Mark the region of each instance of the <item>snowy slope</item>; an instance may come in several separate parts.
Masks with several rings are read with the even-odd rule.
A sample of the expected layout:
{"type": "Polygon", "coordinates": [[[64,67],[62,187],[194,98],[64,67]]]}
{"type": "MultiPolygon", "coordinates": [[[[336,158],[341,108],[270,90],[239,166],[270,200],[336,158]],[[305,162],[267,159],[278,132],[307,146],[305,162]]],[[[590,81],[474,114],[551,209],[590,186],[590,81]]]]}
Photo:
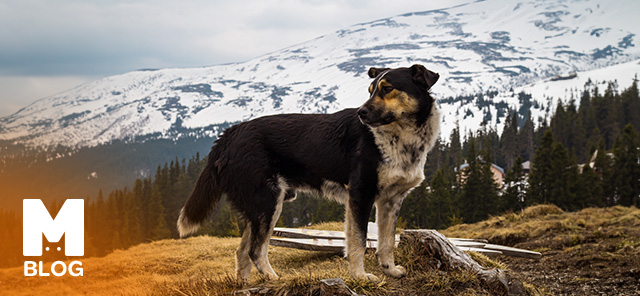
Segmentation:
{"type": "MultiPolygon", "coordinates": [[[[601,95],[610,82],[616,82],[620,89],[629,87],[636,75],[640,76],[640,60],[632,61],[592,70],[580,72],[575,72],[576,78],[561,80],[544,79],[540,81],[511,89],[498,92],[492,99],[490,108],[482,108],[475,104],[469,104],[463,99],[450,103],[440,105],[442,110],[444,123],[441,127],[441,136],[446,140],[456,126],[454,122],[459,121],[463,135],[468,131],[476,132],[481,125],[488,112],[491,119],[488,125],[496,129],[500,135],[503,129],[504,117],[507,111],[519,110],[521,104],[518,97],[519,93],[523,92],[531,95],[534,101],[534,107],[529,110],[535,125],[550,116],[549,112],[554,112],[559,99],[567,104],[572,97],[578,105],[582,91],[587,90],[592,91],[594,87],[598,86],[601,95]],[[502,105],[507,107],[500,114],[499,110],[502,105]],[[465,117],[467,110],[472,116],[465,117]],[[536,109],[535,103],[539,104],[536,109]]],[[[521,120],[526,119],[521,114],[521,120]]]]}
{"type": "MultiPolygon", "coordinates": [[[[440,10],[411,13],[357,25],[243,63],[188,69],[167,69],[133,72],[105,78],[38,101],[10,116],[0,119],[0,139],[33,146],[63,145],[75,147],[96,145],[118,139],[132,139],[136,137],[157,137],[174,138],[186,134],[215,136],[228,124],[270,114],[295,112],[314,113],[331,112],[360,105],[366,100],[369,79],[365,73],[370,66],[398,67],[419,63],[441,74],[441,81],[432,89],[437,98],[447,98],[494,90],[500,92],[494,107],[478,107],[469,102],[442,100],[442,107],[445,112],[443,135],[447,135],[457,120],[463,129],[476,130],[481,121],[490,117],[489,124],[499,126],[500,116],[498,100],[516,108],[519,102],[511,90],[531,90],[543,109],[551,92],[561,95],[564,91],[539,90],[544,81],[555,75],[578,71],[581,80],[590,71],[640,59],[640,26],[635,25],[640,11],[640,1],[573,0],[533,1],[487,0],[440,10]]],[[[629,82],[638,67],[635,61],[626,68],[629,82]]],[[[580,87],[578,79],[564,81],[571,87],[580,87]]],[[[543,110],[531,110],[535,116],[543,110]]]]}

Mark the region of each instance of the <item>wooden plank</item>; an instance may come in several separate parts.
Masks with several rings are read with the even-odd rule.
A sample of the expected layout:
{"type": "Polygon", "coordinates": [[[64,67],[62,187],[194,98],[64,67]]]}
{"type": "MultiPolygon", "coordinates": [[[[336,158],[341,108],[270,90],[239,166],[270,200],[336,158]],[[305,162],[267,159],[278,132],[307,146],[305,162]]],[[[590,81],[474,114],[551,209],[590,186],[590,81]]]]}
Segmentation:
{"type": "MultiPolygon", "coordinates": [[[[293,248],[312,251],[342,252],[345,246],[345,241],[340,239],[336,240],[332,239],[328,239],[290,238],[274,238],[276,237],[270,239],[270,245],[275,246],[293,248]]],[[[458,247],[463,251],[472,251],[488,255],[499,255],[503,253],[496,250],[491,250],[470,246],[462,246],[458,247]]],[[[367,249],[377,249],[377,241],[367,241],[367,249]]]]}
{"type": "MultiPolygon", "coordinates": [[[[283,246],[290,246],[296,248],[301,248],[307,250],[330,251],[340,252],[344,247],[345,234],[341,231],[315,230],[309,229],[287,228],[275,227],[273,236],[298,240],[287,240],[274,237],[272,245],[283,246]]],[[[474,251],[493,255],[497,253],[510,256],[533,259],[540,259],[542,255],[538,252],[492,244],[488,244],[486,240],[480,239],[452,238],[448,238],[453,245],[468,250],[474,247],[474,251]]],[[[368,226],[367,243],[369,248],[376,248],[378,238],[376,225],[370,222],[368,226]]],[[[396,245],[400,237],[396,234],[396,245]]]]}
{"type": "MultiPolygon", "coordinates": [[[[344,240],[346,238],[344,232],[340,231],[317,230],[309,229],[284,228],[280,227],[275,227],[274,229],[273,236],[283,237],[290,238],[307,238],[330,239],[340,239],[344,240]]],[[[375,233],[367,232],[367,240],[373,241],[377,241],[378,235],[375,233]]],[[[397,235],[396,240],[399,238],[397,235]]]]}
{"type": "MultiPolygon", "coordinates": [[[[305,239],[297,238],[270,238],[270,245],[284,247],[294,248],[306,250],[317,251],[340,252],[344,251],[345,244],[345,240],[337,239],[339,240],[329,239],[313,239],[303,238],[305,239]]],[[[367,249],[373,249],[377,248],[377,241],[367,241],[367,249]]]]}
{"type": "Polygon", "coordinates": [[[502,255],[503,253],[499,251],[495,250],[491,250],[482,248],[468,247],[458,247],[459,249],[463,251],[468,252],[470,251],[480,253],[489,256],[493,256],[502,255]]]}
{"type": "Polygon", "coordinates": [[[484,239],[478,239],[460,238],[448,238],[449,240],[454,241],[468,241],[473,242],[486,243],[484,244],[489,243],[488,240],[484,239]]]}
{"type": "Polygon", "coordinates": [[[509,256],[526,258],[533,259],[539,259],[542,257],[541,253],[533,251],[516,248],[506,246],[491,244],[486,244],[483,248],[490,250],[494,250],[502,252],[505,255],[509,256]]]}
{"type": "MultiPolygon", "coordinates": [[[[303,229],[291,228],[275,227],[274,229],[273,236],[289,238],[306,238],[310,239],[314,238],[323,239],[345,239],[345,234],[341,231],[315,230],[311,229],[303,229]]],[[[479,239],[449,238],[454,245],[480,247],[484,244],[489,243],[485,240],[479,239]]],[[[367,236],[367,240],[373,241],[377,241],[378,237],[376,233],[368,232],[367,236]]],[[[396,235],[395,240],[399,242],[399,235],[396,235]]],[[[376,225],[370,222],[369,230],[372,230],[371,224],[376,225]]]]}
{"type": "MultiPolygon", "coordinates": [[[[279,227],[275,227],[274,230],[273,235],[278,237],[299,238],[313,238],[336,239],[345,239],[345,234],[341,231],[318,230],[310,229],[289,228],[279,227]]],[[[374,223],[369,222],[368,228],[367,239],[370,240],[378,240],[377,229],[374,223]]],[[[458,241],[469,242],[488,243],[488,241],[484,239],[455,238],[447,238],[453,242],[458,241]]],[[[396,241],[400,240],[399,239],[399,235],[396,235],[396,241]]]]}
{"type": "Polygon", "coordinates": [[[454,245],[458,247],[467,247],[478,248],[482,248],[486,245],[485,243],[470,241],[466,241],[450,240],[450,242],[454,245]]]}

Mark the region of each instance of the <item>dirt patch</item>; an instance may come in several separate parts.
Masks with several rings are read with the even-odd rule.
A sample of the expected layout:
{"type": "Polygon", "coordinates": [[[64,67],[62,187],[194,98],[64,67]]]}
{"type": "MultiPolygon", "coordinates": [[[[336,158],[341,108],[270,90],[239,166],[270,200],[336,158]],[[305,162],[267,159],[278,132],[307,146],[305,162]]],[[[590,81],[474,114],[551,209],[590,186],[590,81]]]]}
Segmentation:
{"type": "Polygon", "coordinates": [[[521,213],[494,217],[486,221],[474,224],[457,226],[446,230],[459,235],[474,233],[473,237],[486,238],[495,243],[501,243],[521,248],[539,251],[544,255],[540,260],[523,259],[503,256],[498,259],[527,282],[540,286],[553,295],[640,295],[640,210],[634,207],[592,208],[573,213],[566,213],[558,210],[548,211],[552,206],[539,206],[542,208],[530,208],[521,213]]]}
{"type": "Polygon", "coordinates": [[[546,288],[551,293],[555,295],[640,295],[640,258],[639,254],[613,253],[602,250],[602,246],[589,244],[567,250],[554,250],[544,251],[542,259],[538,261],[516,258],[503,258],[502,261],[513,271],[521,276],[527,281],[546,288]]]}

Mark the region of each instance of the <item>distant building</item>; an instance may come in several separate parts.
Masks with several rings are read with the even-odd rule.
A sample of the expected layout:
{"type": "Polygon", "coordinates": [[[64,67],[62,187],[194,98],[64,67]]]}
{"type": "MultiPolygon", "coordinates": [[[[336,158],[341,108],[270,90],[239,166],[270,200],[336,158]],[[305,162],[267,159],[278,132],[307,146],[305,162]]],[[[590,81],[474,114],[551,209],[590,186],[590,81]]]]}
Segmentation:
{"type": "Polygon", "coordinates": [[[531,161],[526,161],[522,163],[523,172],[526,176],[527,175],[530,173],[531,167],[531,161]]]}
{"type": "MultiPolygon", "coordinates": [[[[497,183],[499,188],[501,188],[505,177],[506,177],[506,175],[503,168],[493,163],[492,162],[490,167],[491,171],[492,172],[494,181],[497,183]]],[[[466,174],[464,173],[465,169],[469,167],[469,163],[465,163],[460,166],[459,169],[462,173],[461,178],[462,178],[462,182],[463,184],[466,178],[466,174]]]]}

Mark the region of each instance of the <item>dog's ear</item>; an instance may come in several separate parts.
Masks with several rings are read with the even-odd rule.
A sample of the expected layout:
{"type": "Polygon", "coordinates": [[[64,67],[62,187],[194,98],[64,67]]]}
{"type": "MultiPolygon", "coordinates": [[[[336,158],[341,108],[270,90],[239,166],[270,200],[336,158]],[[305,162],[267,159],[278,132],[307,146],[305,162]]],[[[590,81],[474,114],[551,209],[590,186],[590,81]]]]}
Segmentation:
{"type": "Polygon", "coordinates": [[[368,72],[368,74],[370,78],[374,78],[378,76],[381,73],[385,71],[389,70],[389,68],[379,68],[371,67],[368,72]]]}
{"type": "Polygon", "coordinates": [[[411,65],[410,69],[413,80],[419,84],[425,86],[427,90],[431,88],[439,79],[439,74],[431,71],[427,69],[423,66],[418,64],[416,64],[412,66],[411,65]]]}

